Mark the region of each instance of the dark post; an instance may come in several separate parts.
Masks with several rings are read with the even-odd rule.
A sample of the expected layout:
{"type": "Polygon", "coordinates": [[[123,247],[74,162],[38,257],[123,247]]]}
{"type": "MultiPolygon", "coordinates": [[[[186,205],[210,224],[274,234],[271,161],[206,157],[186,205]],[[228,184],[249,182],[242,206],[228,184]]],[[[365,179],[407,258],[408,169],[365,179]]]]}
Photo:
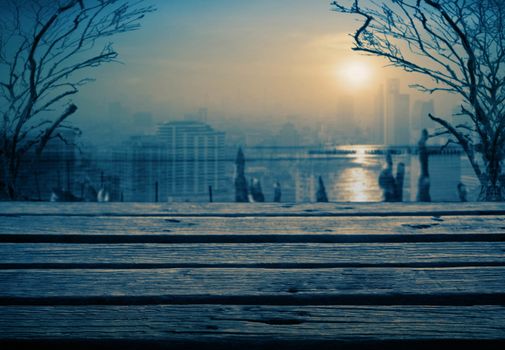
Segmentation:
{"type": "Polygon", "coordinates": [[[244,174],[245,170],[245,158],[243,152],[241,148],[238,149],[235,165],[236,163],[235,186],[235,202],[249,202],[248,194],[247,181],[244,174]]]}
{"type": "Polygon", "coordinates": [[[328,199],[324,183],[321,176],[319,176],[318,181],[318,188],[316,194],[316,201],[319,202],[328,202],[328,199]]]}
{"type": "Polygon", "coordinates": [[[429,154],[426,145],[429,136],[426,129],[423,129],[418,145],[419,158],[421,170],[420,176],[418,180],[418,186],[417,201],[422,202],[431,202],[430,189],[429,167],[428,164],[429,154]]]}
{"type": "Polygon", "coordinates": [[[460,199],[461,202],[467,202],[467,190],[465,185],[461,182],[457,184],[457,187],[458,195],[460,199]]]}
{"type": "Polygon", "coordinates": [[[213,202],[213,198],[212,187],[211,185],[208,186],[209,196],[209,202],[211,203],[213,202]]]}
{"type": "Polygon", "coordinates": [[[281,195],[282,197],[281,186],[280,184],[277,180],[274,185],[274,199],[273,201],[278,203],[281,202],[281,195]]]}
{"type": "Polygon", "coordinates": [[[159,200],[159,194],[158,189],[159,191],[158,181],[156,181],[155,184],[155,202],[158,202],[159,200]]]}
{"type": "Polygon", "coordinates": [[[395,201],[395,193],[396,183],[395,179],[393,175],[393,165],[391,153],[388,151],[386,155],[386,168],[383,169],[380,174],[378,180],[379,185],[383,192],[384,202],[391,202],[395,201]]]}
{"type": "Polygon", "coordinates": [[[403,200],[403,188],[405,171],[405,167],[404,163],[399,163],[397,167],[397,174],[395,180],[395,201],[398,202],[402,202],[403,200]]]}

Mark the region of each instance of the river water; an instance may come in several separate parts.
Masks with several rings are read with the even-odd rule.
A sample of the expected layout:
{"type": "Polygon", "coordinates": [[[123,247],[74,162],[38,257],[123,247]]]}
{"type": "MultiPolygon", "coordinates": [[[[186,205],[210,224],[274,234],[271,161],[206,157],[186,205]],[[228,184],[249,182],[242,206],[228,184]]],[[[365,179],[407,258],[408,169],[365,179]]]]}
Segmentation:
{"type": "MultiPolygon", "coordinates": [[[[349,146],[350,154],[308,154],[307,149],[300,149],[289,154],[280,152],[269,159],[268,155],[274,154],[271,149],[257,150],[250,150],[252,160],[247,163],[246,175],[260,179],[267,200],[272,200],[274,181],[280,181],[284,199],[289,202],[309,202],[314,201],[319,175],[323,179],[330,201],[347,202],[374,202],[382,200],[382,193],[378,185],[378,177],[385,164],[385,158],[383,154],[370,154],[371,147],[367,146],[349,146]]],[[[470,201],[476,198],[478,191],[478,183],[464,155],[458,154],[439,154],[430,156],[429,166],[430,172],[431,189],[430,193],[433,201],[458,201],[457,186],[459,182],[464,182],[468,189],[470,201]]],[[[405,163],[404,201],[415,201],[417,192],[417,182],[420,170],[418,156],[413,154],[404,153],[393,155],[394,169],[401,162],[405,163]]],[[[232,172],[228,169],[227,173],[232,172]]]]}
{"type": "MultiPolygon", "coordinates": [[[[329,200],[339,202],[376,202],[382,200],[382,193],[378,185],[378,176],[385,164],[384,154],[374,154],[372,146],[348,146],[339,148],[337,153],[319,152],[306,148],[244,148],[246,160],[246,176],[249,180],[253,178],[259,179],[267,201],[273,201],[275,182],[279,181],[282,191],[282,202],[314,202],[319,176],[323,179],[329,200]]],[[[468,200],[475,200],[478,193],[478,183],[464,155],[451,153],[431,155],[429,163],[431,186],[431,196],[433,201],[459,201],[457,186],[460,181],[468,187],[468,200]]],[[[393,155],[394,169],[400,161],[405,164],[404,201],[416,201],[417,183],[419,175],[419,163],[417,154],[404,153],[393,155]]],[[[213,187],[213,200],[219,202],[229,202],[234,200],[234,184],[235,164],[231,153],[224,163],[220,184],[213,187]]],[[[209,198],[206,185],[204,191],[164,196],[159,201],[174,201],[207,202],[209,198]]],[[[146,193],[146,191],[155,191],[152,185],[139,192],[125,190],[124,198],[128,201],[145,201],[155,197],[154,193],[146,193]]]]}

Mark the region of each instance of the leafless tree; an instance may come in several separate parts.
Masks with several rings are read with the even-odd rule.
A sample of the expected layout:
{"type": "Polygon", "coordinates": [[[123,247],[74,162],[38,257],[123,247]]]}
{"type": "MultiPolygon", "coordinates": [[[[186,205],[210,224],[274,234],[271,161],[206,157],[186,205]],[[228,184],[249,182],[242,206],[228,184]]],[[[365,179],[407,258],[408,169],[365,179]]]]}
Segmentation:
{"type": "Polygon", "coordinates": [[[461,96],[461,110],[453,119],[437,115],[428,116],[440,125],[440,134],[449,135],[449,141],[459,144],[465,152],[481,185],[481,200],[499,201],[504,199],[505,177],[502,170],[505,151],[505,0],[372,0],[362,1],[332,1],[333,8],[338,12],[356,15],[362,23],[354,34],[354,50],[370,55],[386,58],[392,66],[399,67],[409,72],[418,73],[431,78],[432,84],[418,84],[412,86],[427,93],[447,92],[461,96]]]}
{"type": "Polygon", "coordinates": [[[114,35],[139,29],[139,21],[154,8],[144,5],[142,0],[60,0],[56,1],[36,0],[7,0],[0,3],[0,113],[1,117],[0,138],[0,169],[1,173],[0,186],[10,199],[16,199],[18,195],[17,181],[23,161],[29,153],[37,160],[50,140],[58,138],[65,142],[63,128],[78,133],[78,128],[71,127],[66,121],[78,108],[71,100],[83,85],[93,80],[87,76],[88,70],[109,62],[117,61],[118,54],[107,39],[114,35]]]}

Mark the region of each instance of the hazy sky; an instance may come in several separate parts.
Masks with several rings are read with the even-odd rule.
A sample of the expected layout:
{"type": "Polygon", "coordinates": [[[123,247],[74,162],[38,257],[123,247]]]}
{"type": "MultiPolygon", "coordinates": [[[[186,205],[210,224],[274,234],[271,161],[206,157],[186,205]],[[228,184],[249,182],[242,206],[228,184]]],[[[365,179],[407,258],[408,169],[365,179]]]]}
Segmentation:
{"type": "Polygon", "coordinates": [[[352,39],[348,36],[359,24],[352,18],[332,11],[328,0],[256,0],[252,1],[222,0],[152,0],[158,11],[145,17],[142,30],[115,37],[115,46],[124,65],[107,65],[94,72],[97,81],[85,88],[77,100],[80,104],[80,118],[92,114],[100,114],[110,102],[119,101],[131,111],[152,111],[157,119],[176,118],[201,106],[208,107],[211,117],[241,118],[270,115],[275,116],[298,115],[322,119],[335,115],[341,96],[354,96],[361,106],[357,113],[365,119],[370,114],[375,92],[379,84],[392,77],[400,77],[405,92],[411,76],[397,70],[381,68],[387,63],[380,59],[361,56],[351,51],[352,39]]]}

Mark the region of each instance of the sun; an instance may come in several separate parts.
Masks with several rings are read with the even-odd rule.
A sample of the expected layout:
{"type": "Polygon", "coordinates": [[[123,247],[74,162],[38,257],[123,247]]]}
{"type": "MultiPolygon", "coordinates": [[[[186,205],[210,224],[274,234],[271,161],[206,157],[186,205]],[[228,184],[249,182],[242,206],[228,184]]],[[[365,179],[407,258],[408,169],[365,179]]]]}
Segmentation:
{"type": "Polygon", "coordinates": [[[368,82],[370,82],[372,75],[372,70],[370,66],[366,63],[361,61],[354,61],[341,64],[337,68],[337,77],[342,85],[357,88],[366,86],[368,82]]]}

